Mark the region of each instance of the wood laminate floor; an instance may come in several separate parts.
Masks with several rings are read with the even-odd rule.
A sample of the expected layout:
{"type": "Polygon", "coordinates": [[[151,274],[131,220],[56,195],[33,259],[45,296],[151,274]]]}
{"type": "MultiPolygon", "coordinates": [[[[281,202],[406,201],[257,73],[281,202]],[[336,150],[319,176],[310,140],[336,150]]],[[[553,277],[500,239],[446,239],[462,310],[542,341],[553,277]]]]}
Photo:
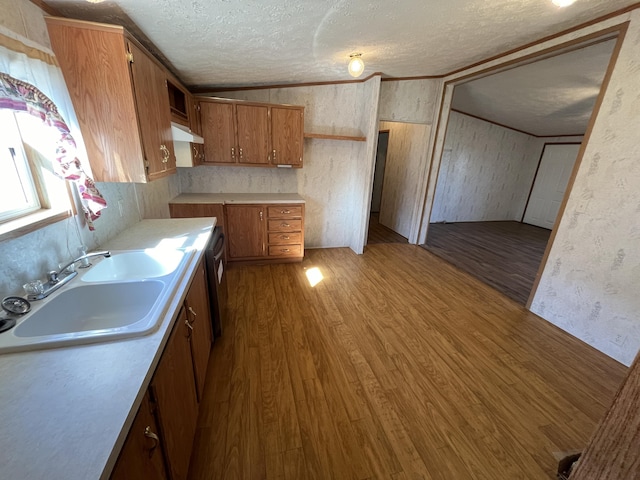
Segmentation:
{"type": "Polygon", "coordinates": [[[369,227],[367,241],[367,245],[383,243],[408,243],[408,239],[385,226],[379,223],[379,213],[375,212],[371,212],[369,222],[369,227]]]}
{"type": "Polygon", "coordinates": [[[370,245],[361,257],[346,248],[308,250],[302,264],[233,267],[227,271],[231,297],[229,317],[212,351],[190,469],[190,479],[321,479],[367,479],[518,480],[555,478],[557,463],[553,453],[583,448],[609,405],[626,368],[531,313],[503,295],[418,246],[393,244],[370,245]],[[312,289],[304,273],[315,266],[325,278],[312,289]]]}
{"type": "Polygon", "coordinates": [[[529,296],[551,232],[546,229],[518,222],[487,222],[439,223],[430,224],[426,243],[423,247],[468,273],[478,278],[524,306],[529,296]]]}

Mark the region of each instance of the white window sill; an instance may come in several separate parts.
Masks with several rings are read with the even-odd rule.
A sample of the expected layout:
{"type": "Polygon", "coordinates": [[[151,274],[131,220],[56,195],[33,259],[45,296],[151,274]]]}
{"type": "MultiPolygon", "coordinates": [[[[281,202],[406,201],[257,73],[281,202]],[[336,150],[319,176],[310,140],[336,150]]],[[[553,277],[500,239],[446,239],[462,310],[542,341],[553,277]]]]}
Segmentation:
{"type": "Polygon", "coordinates": [[[16,238],[67,218],[74,215],[70,208],[52,208],[50,209],[41,209],[19,218],[5,222],[0,225],[0,241],[16,238]]]}

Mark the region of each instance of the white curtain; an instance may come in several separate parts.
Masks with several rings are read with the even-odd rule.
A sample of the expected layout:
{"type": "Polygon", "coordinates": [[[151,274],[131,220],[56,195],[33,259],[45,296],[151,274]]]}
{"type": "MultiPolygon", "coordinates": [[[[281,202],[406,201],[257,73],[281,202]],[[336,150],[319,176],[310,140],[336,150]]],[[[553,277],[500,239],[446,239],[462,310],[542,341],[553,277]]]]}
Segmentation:
{"type": "MultiPolygon", "coordinates": [[[[99,215],[99,211],[107,205],[100,202],[91,204],[91,195],[85,195],[83,191],[83,184],[89,185],[94,188],[91,171],[79,126],[62,73],[59,68],[53,52],[22,37],[0,26],[0,71],[16,79],[34,86],[54,103],[60,116],[68,128],[75,145],[74,155],[79,161],[83,178],[82,183],[77,182],[89,228],[93,229],[93,222],[99,215]]],[[[102,198],[96,189],[96,197],[102,198]]],[[[55,145],[51,146],[55,152],[55,145]]]]}

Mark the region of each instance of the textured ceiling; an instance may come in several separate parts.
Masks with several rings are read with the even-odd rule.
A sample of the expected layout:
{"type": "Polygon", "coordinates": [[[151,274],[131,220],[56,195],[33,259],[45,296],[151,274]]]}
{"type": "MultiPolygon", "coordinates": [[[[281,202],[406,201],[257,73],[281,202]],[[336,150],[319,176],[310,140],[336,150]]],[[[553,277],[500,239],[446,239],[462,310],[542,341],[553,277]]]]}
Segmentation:
{"type": "Polygon", "coordinates": [[[67,16],[124,25],[144,42],[151,42],[183,81],[189,85],[234,86],[344,80],[349,78],[346,69],[349,53],[362,52],[366,65],[364,76],[381,71],[385,76],[398,77],[443,74],[633,4],[638,0],[579,0],[571,7],[560,9],[547,0],[325,0],[108,0],[100,4],[91,4],[83,0],[45,0],[67,16]]]}
{"type": "Polygon", "coordinates": [[[586,129],[616,42],[614,39],[560,55],[535,62],[456,86],[452,105],[454,109],[540,136],[571,135],[584,133],[586,129]]]}

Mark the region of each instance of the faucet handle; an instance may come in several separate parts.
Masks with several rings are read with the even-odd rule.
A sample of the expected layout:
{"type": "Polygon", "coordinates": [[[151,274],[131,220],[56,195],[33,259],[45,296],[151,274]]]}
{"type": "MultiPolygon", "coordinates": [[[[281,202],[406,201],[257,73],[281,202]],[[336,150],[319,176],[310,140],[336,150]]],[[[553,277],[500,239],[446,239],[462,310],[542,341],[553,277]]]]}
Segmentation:
{"type": "Polygon", "coordinates": [[[53,284],[57,283],[59,281],[58,272],[56,271],[50,271],[49,273],[48,271],[47,277],[50,283],[53,284]]]}

